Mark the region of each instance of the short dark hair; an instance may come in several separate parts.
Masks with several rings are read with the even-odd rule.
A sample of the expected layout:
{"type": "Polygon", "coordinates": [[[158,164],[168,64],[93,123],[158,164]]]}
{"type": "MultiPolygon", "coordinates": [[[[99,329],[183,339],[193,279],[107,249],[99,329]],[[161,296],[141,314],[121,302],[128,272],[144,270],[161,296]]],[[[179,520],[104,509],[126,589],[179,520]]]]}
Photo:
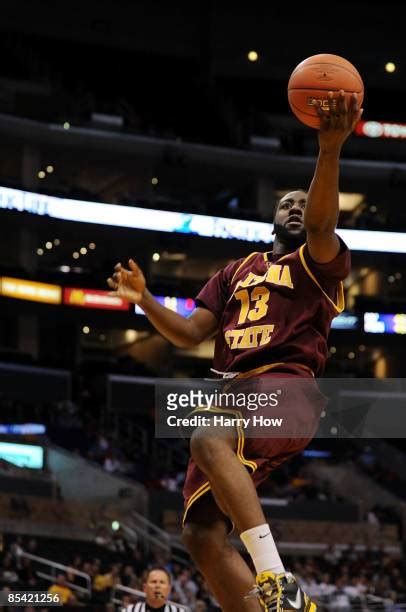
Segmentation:
{"type": "Polygon", "coordinates": [[[172,577],[168,570],[164,567],[160,566],[154,566],[152,567],[147,569],[145,573],[145,582],[147,581],[149,576],[151,572],[156,571],[161,571],[167,575],[169,583],[173,582],[172,581],[172,577]]]}

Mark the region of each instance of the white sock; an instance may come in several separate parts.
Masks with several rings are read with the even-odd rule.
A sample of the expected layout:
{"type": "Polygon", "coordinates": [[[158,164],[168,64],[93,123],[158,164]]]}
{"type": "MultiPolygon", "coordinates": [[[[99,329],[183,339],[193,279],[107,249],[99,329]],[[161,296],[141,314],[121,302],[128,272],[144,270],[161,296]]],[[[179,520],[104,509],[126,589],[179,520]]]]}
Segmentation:
{"type": "Polygon", "coordinates": [[[264,524],[245,531],[240,534],[240,537],[251,557],[257,573],[258,574],[264,571],[269,570],[276,574],[285,573],[285,569],[281,560],[268,524],[264,524]]]}

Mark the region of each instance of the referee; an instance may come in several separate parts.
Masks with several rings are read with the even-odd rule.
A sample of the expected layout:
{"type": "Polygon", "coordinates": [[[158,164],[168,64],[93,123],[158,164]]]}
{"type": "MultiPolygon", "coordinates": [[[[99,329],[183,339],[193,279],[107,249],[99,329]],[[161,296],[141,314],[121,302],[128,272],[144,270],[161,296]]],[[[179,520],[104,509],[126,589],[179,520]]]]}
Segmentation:
{"type": "Polygon", "coordinates": [[[171,578],[166,569],[160,567],[149,570],[143,588],[145,595],[145,601],[141,601],[130,605],[125,608],[126,612],[179,612],[184,611],[184,607],[179,607],[175,604],[168,602],[169,595],[171,590],[171,578]]]}

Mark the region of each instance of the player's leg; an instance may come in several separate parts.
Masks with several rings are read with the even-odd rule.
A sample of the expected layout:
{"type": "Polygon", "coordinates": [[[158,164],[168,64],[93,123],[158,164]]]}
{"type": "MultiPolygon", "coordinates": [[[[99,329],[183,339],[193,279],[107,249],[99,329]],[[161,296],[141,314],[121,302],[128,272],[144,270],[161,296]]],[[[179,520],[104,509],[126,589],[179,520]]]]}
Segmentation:
{"type": "Polygon", "coordinates": [[[261,608],[258,600],[253,599],[245,600],[245,596],[255,582],[254,576],[245,561],[236,549],[229,541],[227,534],[230,527],[230,522],[217,506],[212,496],[209,492],[196,501],[189,510],[183,533],[183,540],[190,554],[209,585],[224,612],[259,612],[261,608]]]}
{"type": "Polygon", "coordinates": [[[237,429],[223,427],[216,432],[213,426],[210,430],[203,428],[196,429],[192,436],[190,443],[191,455],[198,466],[204,473],[209,481],[215,497],[223,511],[232,521],[238,533],[265,523],[266,521],[253,481],[245,466],[241,462],[236,453],[238,438],[237,429]]]}
{"type": "Polygon", "coordinates": [[[268,524],[263,512],[253,479],[237,455],[238,433],[234,428],[223,428],[213,434],[213,427],[209,432],[205,429],[196,429],[191,439],[191,453],[194,460],[209,481],[215,498],[225,514],[230,518],[248,551],[253,561],[257,574],[267,570],[271,571],[275,574],[282,574],[285,570],[274,541],[268,524]]]}
{"type": "Polygon", "coordinates": [[[286,572],[266,520],[252,479],[236,452],[239,438],[235,429],[226,430],[222,428],[217,435],[213,433],[213,427],[208,434],[207,429],[196,429],[191,439],[191,455],[200,469],[206,476],[211,486],[215,497],[223,511],[233,522],[251,557],[257,573],[257,583],[260,587],[261,599],[266,610],[271,610],[277,600],[280,611],[291,609],[289,602],[294,601],[297,611],[314,612],[316,607],[299,587],[292,575],[286,572]]]}

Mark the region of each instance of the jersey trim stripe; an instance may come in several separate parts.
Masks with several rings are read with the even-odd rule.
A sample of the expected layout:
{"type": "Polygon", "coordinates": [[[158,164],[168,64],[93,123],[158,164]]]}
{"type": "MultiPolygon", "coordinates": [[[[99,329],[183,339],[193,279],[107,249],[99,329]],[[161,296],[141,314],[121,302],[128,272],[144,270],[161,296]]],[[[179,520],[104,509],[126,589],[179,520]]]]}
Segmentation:
{"type": "Polygon", "coordinates": [[[339,284],[337,290],[337,303],[334,302],[323,289],[319,282],[309,268],[305,259],[304,254],[304,249],[305,245],[302,245],[299,250],[300,259],[303,266],[308,275],[319,288],[323,294],[334,308],[339,315],[344,309],[345,305],[344,294],[344,290],[342,280],[339,284]]]}
{"type": "Polygon", "coordinates": [[[182,522],[182,526],[184,526],[187,514],[189,510],[193,503],[203,495],[210,490],[211,486],[210,487],[209,481],[207,481],[202,485],[193,493],[189,499],[184,511],[182,522]]]}
{"type": "Polygon", "coordinates": [[[243,429],[240,425],[238,428],[238,436],[237,455],[240,460],[246,467],[250,467],[253,473],[255,472],[258,466],[254,461],[247,460],[244,456],[243,450],[245,443],[245,437],[243,429]]]}
{"type": "Polygon", "coordinates": [[[263,253],[264,257],[264,261],[268,263],[274,264],[278,264],[280,261],[293,254],[295,252],[288,253],[278,258],[277,260],[273,261],[269,259],[268,254],[271,254],[272,256],[273,252],[271,251],[267,252],[265,252],[263,253]]]}
{"type": "Polygon", "coordinates": [[[230,286],[232,284],[237,274],[240,270],[253,256],[258,254],[258,252],[252,252],[251,254],[247,256],[244,260],[239,266],[233,275],[233,276],[230,282],[230,286]]]}
{"type": "MultiPolygon", "coordinates": [[[[243,450],[245,439],[243,430],[238,426],[237,428],[238,438],[237,451],[237,455],[241,462],[246,466],[250,467],[253,472],[258,468],[257,464],[253,461],[248,460],[244,457],[243,450]]],[[[193,414],[197,412],[212,413],[230,414],[231,415],[236,416],[241,419],[242,417],[242,413],[235,409],[227,409],[219,407],[212,407],[208,409],[206,408],[198,408],[193,411],[189,414],[193,414]]],[[[194,496],[200,490],[197,490],[191,497],[189,500],[189,504],[194,496]]]]}

